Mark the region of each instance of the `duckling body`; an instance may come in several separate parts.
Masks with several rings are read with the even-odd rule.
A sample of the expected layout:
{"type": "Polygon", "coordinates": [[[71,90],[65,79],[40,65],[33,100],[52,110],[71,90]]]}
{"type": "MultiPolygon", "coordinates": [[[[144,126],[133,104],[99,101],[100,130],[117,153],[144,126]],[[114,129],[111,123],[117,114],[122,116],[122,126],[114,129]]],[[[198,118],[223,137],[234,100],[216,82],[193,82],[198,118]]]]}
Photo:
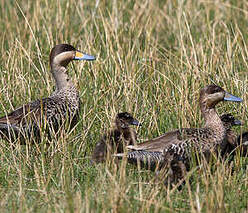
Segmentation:
{"type": "Polygon", "coordinates": [[[45,129],[51,132],[56,133],[61,126],[63,124],[67,123],[70,129],[77,123],[80,104],[79,93],[71,80],[70,80],[66,70],[67,65],[73,60],[94,60],[95,58],[77,51],[73,46],[66,44],[55,45],[50,54],[50,61],[51,71],[56,83],[56,89],[51,96],[25,104],[15,110],[7,115],[0,118],[0,136],[4,139],[11,141],[16,139],[20,139],[21,143],[25,143],[25,139],[35,139],[39,138],[41,129],[45,129]]]}
{"type": "MultiPolygon", "coordinates": [[[[226,136],[226,130],[221,120],[216,112],[215,107],[218,103],[225,100],[228,101],[243,101],[239,98],[231,95],[218,86],[214,85],[210,85],[201,89],[199,102],[200,102],[201,111],[205,120],[205,125],[201,128],[184,128],[169,132],[157,138],[144,142],[140,144],[127,146],[128,149],[132,150],[127,155],[128,162],[135,163],[140,162],[141,165],[148,165],[148,167],[154,169],[154,167],[159,168],[166,166],[171,167],[172,163],[179,162],[187,162],[192,152],[201,153],[207,156],[217,148],[224,140],[226,136]]],[[[116,157],[122,157],[126,154],[117,154],[116,157]]]]}
{"type": "Polygon", "coordinates": [[[134,119],[132,115],[126,112],[123,113],[121,113],[117,114],[115,121],[115,128],[104,135],[101,139],[96,145],[92,155],[92,161],[96,163],[100,163],[106,161],[108,153],[111,154],[109,153],[123,152],[123,147],[129,145],[134,145],[136,141],[137,137],[136,131],[129,126],[131,125],[135,125],[137,126],[141,124],[135,119],[134,119]]]}

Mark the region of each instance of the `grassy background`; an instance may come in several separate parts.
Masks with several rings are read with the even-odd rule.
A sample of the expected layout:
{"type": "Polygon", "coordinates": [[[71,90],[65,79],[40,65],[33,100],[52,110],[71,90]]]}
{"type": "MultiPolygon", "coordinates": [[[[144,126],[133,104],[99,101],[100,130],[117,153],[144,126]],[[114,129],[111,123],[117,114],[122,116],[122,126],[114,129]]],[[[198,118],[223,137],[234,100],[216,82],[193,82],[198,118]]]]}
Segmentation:
{"type": "Polygon", "coordinates": [[[97,60],[93,62],[76,62],[70,65],[70,76],[77,83],[83,103],[80,122],[76,129],[47,148],[45,143],[38,146],[20,146],[12,147],[4,141],[0,141],[0,211],[39,212],[204,212],[248,212],[248,172],[247,159],[236,156],[232,166],[219,162],[215,169],[206,166],[199,171],[192,170],[192,183],[187,182],[181,191],[165,188],[161,182],[157,180],[152,172],[139,170],[123,161],[118,167],[110,161],[105,165],[92,166],[89,159],[93,148],[103,133],[113,126],[113,121],[117,112],[128,111],[144,124],[138,129],[139,141],[157,136],[169,130],[182,127],[197,127],[203,124],[198,105],[198,97],[199,89],[211,83],[216,83],[228,91],[244,99],[243,104],[221,103],[218,107],[218,113],[231,112],[237,117],[245,121],[244,130],[247,126],[247,88],[248,52],[247,48],[248,36],[248,5],[246,0],[178,1],[171,0],[163,1],[116,1],[89,1],[61,0],[12,1],[0,0],[0,82],[0,114],[4,115],[23,103],[47,96],[54,90],[54,82],[49,71],[49,52],[54,45],[60,43],[70,43],[85,52],[96,56],[97,60]]]}

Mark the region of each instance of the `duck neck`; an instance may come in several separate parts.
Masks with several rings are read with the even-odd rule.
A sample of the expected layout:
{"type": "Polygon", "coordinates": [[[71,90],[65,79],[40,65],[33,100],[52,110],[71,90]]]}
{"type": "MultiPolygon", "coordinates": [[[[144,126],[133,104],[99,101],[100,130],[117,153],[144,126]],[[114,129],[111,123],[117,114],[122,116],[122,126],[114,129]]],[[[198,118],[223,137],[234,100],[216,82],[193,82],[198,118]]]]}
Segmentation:
{"type": "Polygon", "coordinates": [[[61,66],[62,67],[52,67],[52,71],[51,71],[53,76],[55,80],[56,86],[56,92],[63,91],[61,90],[66,90],[70,88],[74,88],[73,82],[69,79],[69,77],[66,72],[66,68],[61,66]]]}
{"type": "Polygon", "coordinates": [[[217,113],[214,107],[213,108],[201,107],[201,111],[205,121],[205,127],[213,129],[215,131],[219,131],[219,132],[224,134],[225,130],[223,123],[217,113]]]}

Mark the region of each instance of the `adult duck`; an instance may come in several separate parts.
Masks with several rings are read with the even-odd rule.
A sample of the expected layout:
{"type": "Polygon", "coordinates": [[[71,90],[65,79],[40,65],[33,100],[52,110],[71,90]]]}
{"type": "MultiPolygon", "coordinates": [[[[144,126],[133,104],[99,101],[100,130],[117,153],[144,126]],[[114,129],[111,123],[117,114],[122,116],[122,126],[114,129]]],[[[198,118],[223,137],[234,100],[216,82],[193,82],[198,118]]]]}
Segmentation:
{"type": "Polygon", "coordinates": [[[216,85],[208,85],[200,90],[200,97],[199,101],[201,112],[205,121],[205,125],[201,128],[184,128],[169,132],[156,138],[144,142],[136,145],[130,145],[126,147],[131,150],[127,154],[121,153],[114,156],[120,157],[127,156],[128,162],[136,164],[138,161],[142,165],[148,166],[150,168],[154,168],[168,166],[170,167],[172,162],[187,161],[192,151],[208,155],[218,147],[226,138],[226,130],[221,120],[216,111],[215,106],[222,101],[242,102],[241,98],[232,95],[228,93],[223,89],[216,85]]]}
{"type": "Polygon", "coordinates": [[[67,65],[74,60],[89,60],[87,61],[95,60],[95,57],[82,53],[72,46],[68,44],[59,44],[52,49],[50,55],[50,66],[52,75],[55,80],[56,88],[54,92],[48,97],[25,104],[21,106],[12,112],[0,118],[0,136],[4,139],[11,141],[19,138],[21,143],[25,143],[26,138],[34,140],[39,138],[41,129],[49,130],[49,132],[57,133],[61,126],[67,123],[70,128],[77,124],[80,105],[79,93],[67,73],[67,65]]]}
{"type": "Polygon", "coordinates": [[[96,163],[98,163],[105,162],[107,158],[108,154],[118,153],[119,152],[123,152],[123,147],[127,146],[128,145],[134,145],[137,139],[137,135],[135,130],[134,129],[130,127],[130,125],[134,125],[139,126],[141,125],[139,121],[134,118],[133,117],[130,113],[126,112],[122,113],[118,113],[115,119],[115,125],[114,129],[111,130],[102,136],[101,140],[97,143],[94,149],[92,156],[92,161],[96,163]]]}

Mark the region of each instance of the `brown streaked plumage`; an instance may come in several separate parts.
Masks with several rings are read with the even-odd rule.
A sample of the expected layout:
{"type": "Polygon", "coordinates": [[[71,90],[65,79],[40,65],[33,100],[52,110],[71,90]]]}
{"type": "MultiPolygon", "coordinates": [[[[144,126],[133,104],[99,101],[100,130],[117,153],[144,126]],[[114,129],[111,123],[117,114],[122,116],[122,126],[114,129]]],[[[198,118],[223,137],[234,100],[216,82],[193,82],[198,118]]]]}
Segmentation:
{"type": "MultiPolygon", "coordinates": [[[[159,167],[167,166],[171,167],[171,163],[176,160],[185,162],[190,157],[193,150],[199,153],[207,155],[216,149],[224,140],[226,136],[226,130],[221,120],[216,112],[215,107],[220,101],[235,101],[239,102],[243,100],[224,91],[221,87],[214,85],[210,85],[201,89],[199,102],[200,104],[201,111],[205,121],[204,127],[200,128],[184,128],[169,132],[168,132],[161,136],[151,140],[144,142],[140,144],[127,146],[131,150],[127,155],[128,161],[134,163],[140,162],[141,164],[159,167]]],[[[117,157],[122,157],[127,154],[116,154],[117,157]]]]}
{"type": "Polygon", "coordinates": [[[80,104],[79,95],[77,90],[67,73],[66,66],[73,60],[94,60],[94,57],[77,51],[74,47],[68,44],[59,44],[52,49],[50,55],[50,65],[52,74],[56,84],[56,90],[48,97],[23,105],[7,115],[0,118],[0,137],[9,141],[12,141],[16,139],[20,139],[21,143],[25,143],[25,139],[35,140],[40,137],[40,129],[45,129],[56,133],[62,124],[68,123],[71,128],[77,123],[80,104]]]}
{"type": "Polygon", "coordinates": [[[130,125],[139,125],[141,124],[137,121],[139,120],[134,119],[132,115],[126,112],[122,113],[117,114],[115,121],[115,128],[104,135],[101,139],[96,145],[92,155],[92,161],[96,163],[100,163],[106,161],[106,160],[108,153],[111,154],[119,152],[123,152],[123,146],[131,145],[135,144],[137,137],[136,132],[134,129],[130,128],[130,125]]]}

